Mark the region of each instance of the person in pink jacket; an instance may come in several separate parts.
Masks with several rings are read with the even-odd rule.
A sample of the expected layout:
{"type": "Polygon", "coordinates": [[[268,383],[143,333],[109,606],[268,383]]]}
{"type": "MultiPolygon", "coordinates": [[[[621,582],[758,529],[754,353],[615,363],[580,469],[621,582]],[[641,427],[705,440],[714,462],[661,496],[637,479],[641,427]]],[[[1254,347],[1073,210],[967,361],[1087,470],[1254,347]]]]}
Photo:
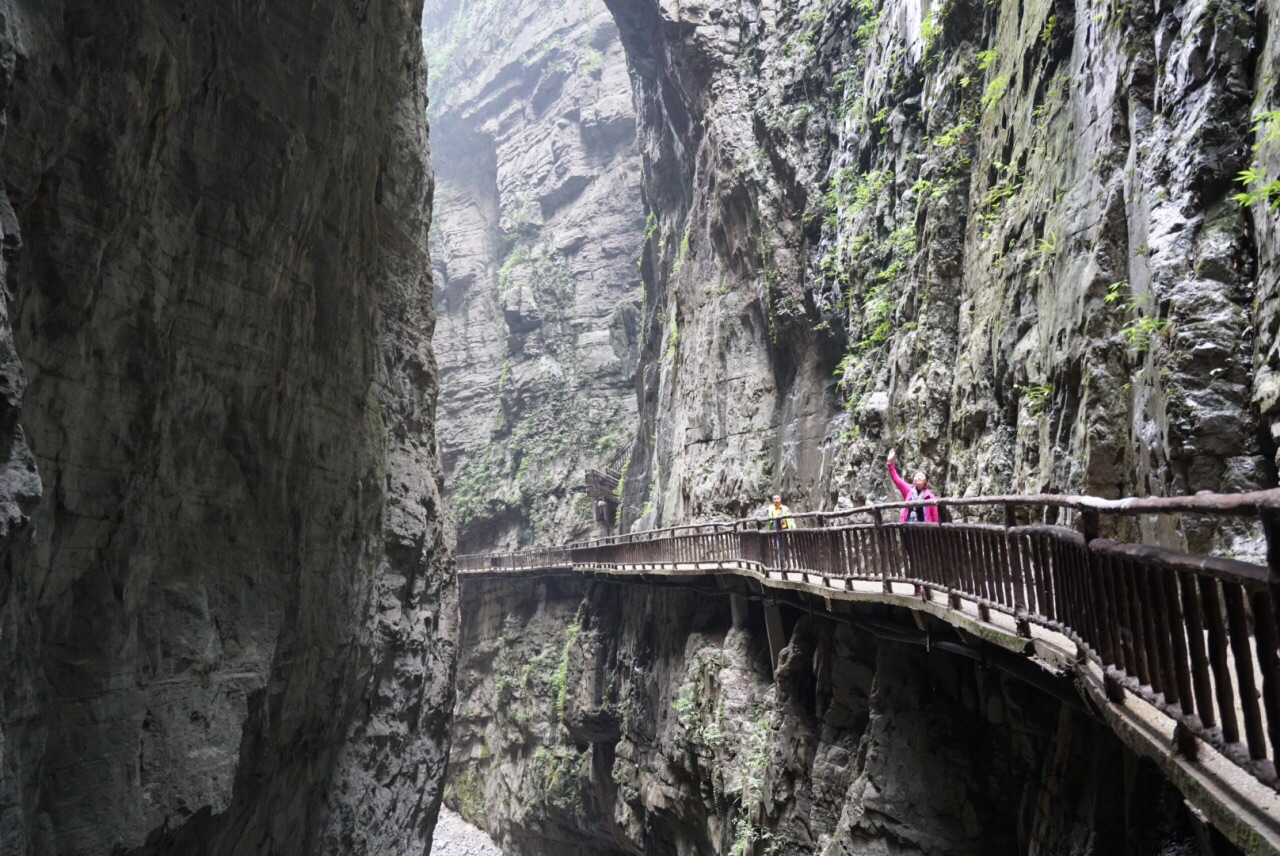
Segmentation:
{"type": "MultiPolygon", "coordinates": [[[[937,498],[927,485],[927,477],[924,471],[918,469],[913,476],[913,484],[908,484],[897,473],[894,462],[896,454],[891,448],[887,458],[887,467],[891,478],[905,501],[925,500],[937,498]]],[[[937,506],[927,506],[925,507],[903,508],[898,522],[918,522],[939,523],[937,506]]]]}

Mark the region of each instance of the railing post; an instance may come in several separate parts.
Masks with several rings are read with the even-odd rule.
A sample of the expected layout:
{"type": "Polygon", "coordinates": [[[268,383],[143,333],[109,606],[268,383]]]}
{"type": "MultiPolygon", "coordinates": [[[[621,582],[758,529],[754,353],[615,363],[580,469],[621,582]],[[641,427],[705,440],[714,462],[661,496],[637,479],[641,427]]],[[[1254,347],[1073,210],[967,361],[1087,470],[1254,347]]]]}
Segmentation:
{"type": "Polygon", "coordinates": [[[1013,576],[1014,615],[1017,633],[1024,638],[1030,638],[1032,634],[1027,608],[1026,587],[1026,569],[1023,565],[1023,555],[1016,542],[1017,538],[1012,531],[1017,525],[1016,507],[1012,504],[1008,503],[1003,505],[1005,533],[1006,556],[1010,566],[1008,570],[1013,576]]]}
{"type": "Polygon", "coordinates": [[[1270,620],[1261,615],[1261,594],[1253,598],[1259,664],[1263,680],[1263,707],[1267,721],[1267,729],[1272,749],[1271,758],[1273,765],[1280,766],[1280,663],[1276,654],[1280,621],[1280,509],[1270,508],[1260,508],[1260,515],[1267,544],[1267,561],[1269,572],[1270,620]]]}
{"type": "Polygon", "coordinates": [[[1100,514],[1094,509],[1086,509],[1081,513],[1080,524],[1081,534],[1083,535],[1086,545],[1100,536],[1100,514]]]}
{"type": "MultiPolygon", "coordinates": [[[[1080,638],[1090,634],[1094,637],[1086,640],[1088,648],[1096,657],[1105,672],[1108,665],[1098,633],[1089,634],[1090,622],[1096,627],[1109,623],[1113,618],[1108,615],[1089,615],[1093,612],[1101,609],[1101,605],[1093,592],[1095,580],[1099,579],[1101,573],[1100,564],[1092,544],[1100,537],[1101,524],[1099,511],[1090,508],[1082,511],[1080,518],[1080,527],[1084,543],[1084,578],[1081,582],[1082,588],[1077,597],[1081,599],[1080,608],[1085,611],[1082,615],[1092,617],[1092,622],[1086,620],[1081,622],[1082,626],[1075,629],[1080,638]]],[[[1109,659],[1115,659],[1113,653],[1109,659]]]]}
{"type": "Polygon", "coordinates": [[[1259,508],[1260,515],[1267,546],[1266,556],[1270,575],[1269,585],[1272,605],[1272,615],[1275,622],[1280,623],[1280,508],[1259,508]]]}
{"type": "Polygon", "coordinates": [[[888,547],[883,527],[883,518],[882,511],[879,507],[871,509],[876,534],[877,554],[881,567],[883,593],[892,593],[892,584],[889,572],[889,563],[887,559],[888,547]]]}

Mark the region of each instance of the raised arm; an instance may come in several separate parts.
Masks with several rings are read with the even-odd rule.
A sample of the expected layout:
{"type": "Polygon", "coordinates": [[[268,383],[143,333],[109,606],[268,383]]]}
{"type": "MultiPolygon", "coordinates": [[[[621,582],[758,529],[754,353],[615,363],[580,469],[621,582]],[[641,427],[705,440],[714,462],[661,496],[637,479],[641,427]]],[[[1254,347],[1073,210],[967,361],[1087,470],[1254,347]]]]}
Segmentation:
{"type": "Polygon", "coordinates": [[[887,463],[887,468],[892,480],[904,499],[908,498],[910,491],[910,486],[905,481],[901,479],[896,470],[893,451],[891,450],[887,463]]]}

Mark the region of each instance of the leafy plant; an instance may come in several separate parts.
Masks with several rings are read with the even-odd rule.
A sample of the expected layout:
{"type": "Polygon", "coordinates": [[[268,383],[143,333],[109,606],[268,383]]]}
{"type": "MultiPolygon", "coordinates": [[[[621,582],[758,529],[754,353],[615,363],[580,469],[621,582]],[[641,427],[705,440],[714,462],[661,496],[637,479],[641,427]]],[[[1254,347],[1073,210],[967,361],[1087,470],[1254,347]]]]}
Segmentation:
{"type": "Polygon", "coordinates": [[[1137,315],[1120,330],[1121,334],[1125,338],[1130,354],[1136,356],[1148,350],[1153,339],[1164,332],[1168,325],[1168,320],[1149,315],[1137,315]]]}
{"type": "Polygon", "coordinates": [[[933,14],[926,14],[921,21],[921,29],[920,33],[926,55],[932,49],[934,42],[939,34],[941,33],[942,27],[933,14]]]}
{"type": "Polygon", "coordinates": [[[678,250],[676,259],[673,266],[672,273],[673,276],[679,272],[683,265],[688,252],[690,236],[689,228],[685,229],[678,250]]]}
{"type": "Polygon", "coordinates": [[[991,215],[999,214],[1005,201],[1015,195],[1021,188],[1021,184],[1017,182],[1014,177],[995,182],[984,194],[981,205],[984,210],[984,214],[991,215]]]}
{"type": "Polygon", "coordinates": [[[578,66],[580,70],[588,73],[602,68],[604,63],[603,53],[593,47],[588,46],[584,51],[578,62],[578,66]]]}
{"type": "Polygon", "coordinates": [[[960,118],[956,124],[934,137],[931,142],[938,147],[949,148],[968,143],[974,125],[973,118],[967,114],[960,118]]]}
{"type": "Polygon", "coordinates": [[[1136,356],[1148,350],[1153,339],[1161,334],[1167,329],[1168,319],[1160,318],[1156,313],[1152,294],[1148,292],[1123,298],[1122,291],[1129,293],[1129,284],[1126,280],[1109,284],[1104,301],[1111,305],[1121,304],[1122,312],[1130,318],[1121,328],[1120,333],[1124,339],[1130,354],[1136,356]]]}
{"type": "MultiPolygon", "coordinates": [[[[1270,177],[1259,166],[1255,163],[1240,172],[1235,180],[1245,188],[1240,192],[1233,195],[1233,199],[1243,206],[1251,206],[1257,203],[1264,203],[1268,209],[1273,211],[1280,207],[1280,179],[1270,177]]],[[[1255,153],[1261,145],[1280,139],[1280,110],[1262,112],[1255,119],[1253,125],[1254,132],[1258,137],[1252,148],[1255,153]]]]}
{"type": "Polygon", "coordinates": [[[1266,172],[1257,167],[1248,167],[1239,173],[1236,181],[1247,189],[1233,195],[1233,199],[1243,206],[1249,206],[1261,202],[1266,203],[1269,210],[1275,210],[1280,204],[1280,179],[1267,178],[1266,172]]]}
{"type": "Polygon", "coordinates": [[[890,177],[888,170],[870,170],[864,173],[857,171],[852,165],[837,169],[824,196],[827,224],[833,227],[847,221],[854,215],[866,209],[879,198],[890,177]]]}
{"type": "Polygon", "coordinates": [[[1047,383],[1039,385],[1025,385],[1018,388],[1023,392],[1025,402],[1031,415],[1039,415],[1051,397],[1053,390],[1053,383],[1047,383]]]}
{"type": "Polygon", "coordinates": [[[864,20],[855,31],[854,38],[856,43],[863,44],[873,35],[879,24],[879,14],[876,8],[876,0],[852,0],[851,4],[854,10],[862,14],[864,20]]]}
{"type": "Polygon", "coordinates": [[[1037,267],[1032,271],[1032,275],[1038,275],[1046,271],[1052,264],[1060,252],[1061,247],[1056,233],[1050,231],[1043,237],[1037,240],[1034,251],[1039,261],[1037,267]]]}
{"type": "Polygon", "coordinates": [[[565,639],[560,658],[551,678],[551,685],[555,693],[556,704],[555,709],[557,718],[563,717],[565,700],[567,691],[567,675],[569,659],[572,647],[581,628],[581,606],[566,628],[565,639]]]}
{"type": "Polygon", "coordinates": [[[767,720],[762,713],[756,720],[745,723],[746,735],[746,750],[741,757],[742,771],[740,783],[740,801],[733,825],[734,838],[730,848],[731,856],[751,856],[755,851],[755,843],[767,844],[767,853],[779,852],[770,843],[773,833],[752,821],[750,816],[764,797],[764,779],[767,768],[770,746],[767,720]]]}
{"type": "Polygon", "coordinates": [[[518,242],[507,255],[499,269],[497,278],[498,294],[499,300],[503,300],[512,275],[516,269],[529,261],[530,253],[528,245],[522,242],[518,242]]]}
{"type": "Polygon", "coordinates": [[[1007,73],[995,77],[988,83],[980,102],[984,112],[993,108],[1003,97],[1007,91],[1012,76],[1007,73]]]}
{"type": "Polygon", "coordinates": [[[1052,40],[1053,34],[1056,24],[1056,13],[1051,13],[1046,20],[1039,37],[1039,41],[1046,45],[1050,44],[1052,40]]]}

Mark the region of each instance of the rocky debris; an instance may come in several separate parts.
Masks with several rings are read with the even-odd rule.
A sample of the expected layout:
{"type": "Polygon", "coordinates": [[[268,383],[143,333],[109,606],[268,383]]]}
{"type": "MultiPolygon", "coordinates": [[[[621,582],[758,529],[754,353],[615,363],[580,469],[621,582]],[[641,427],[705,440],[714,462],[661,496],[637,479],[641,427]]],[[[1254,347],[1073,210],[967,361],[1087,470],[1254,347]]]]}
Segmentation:
{"type": "Polygon", "coordinates": [[[33,4],[0,0],[0,78],[6,194],[0,210],[6,292],[0,326],[5,557],[0,572],[0,664],[6,676],[0,725],[0,852],[54,854],[406,853],[424,850],[438,808],[452,703],[457,601],[433,430],[436,375],[429,339],[432,327],[425,82],[417,6],[408,0],[297,4],[287,0],[101,3],[77,0],[33,4]]]}
{"type": "Polygon", "coordinates": [[[463,4],[452,0],[429,0],[426,9],[428,55],[432,70],[432,137],[438,168],[433,244],[442,392],[440,444],[463,552],[563,541],[596,533],[592,504],[582,489],[585,469],[601,469],[624,452],[635,430],[634,379],[640,325],[640,271],[635,267],[645,227],[630,81],[615,25],[598,0],[530,4],[507,0],[463,4]]]}
{"type": "Polygon", "coordinates": [[[502,856],[502,852],[483,831],[469,824],[457,814],[446,807],[442,807],[434,833],[431,851],[431,856],[502,856]]]}

